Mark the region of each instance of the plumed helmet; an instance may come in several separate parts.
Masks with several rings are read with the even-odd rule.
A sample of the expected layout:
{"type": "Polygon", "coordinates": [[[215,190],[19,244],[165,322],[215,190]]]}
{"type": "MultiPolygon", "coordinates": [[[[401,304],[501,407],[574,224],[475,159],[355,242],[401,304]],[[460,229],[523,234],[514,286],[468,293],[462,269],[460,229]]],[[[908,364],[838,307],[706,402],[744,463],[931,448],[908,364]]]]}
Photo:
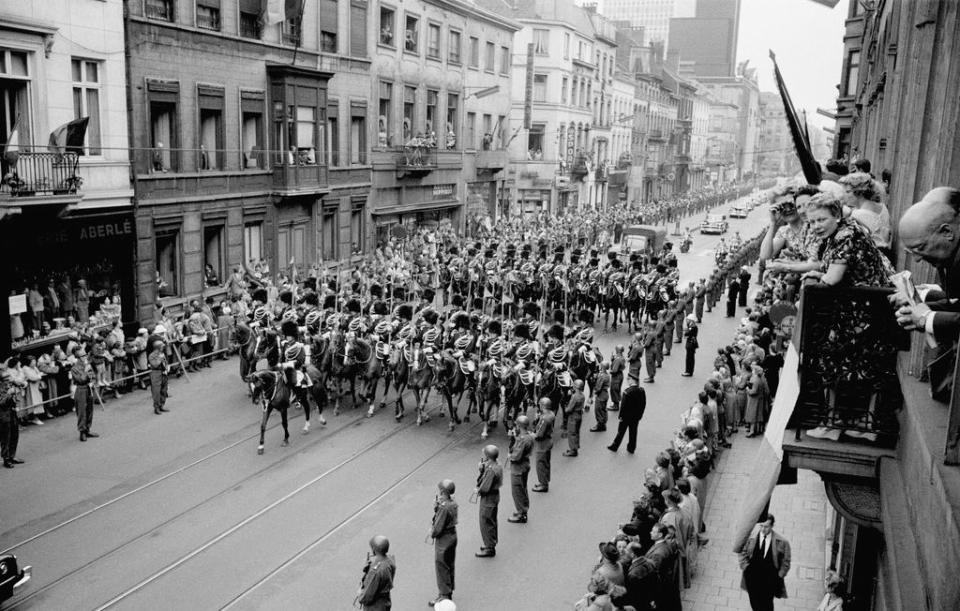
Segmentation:
{"type": "Polygon", "coordinates": [[[266,310],[263,306],[260,306],[255,309],[253,314],[254,320],[259,321],[264,321],[267,315],[266,310]]]}
{"type": "Polygon", "coordinates": [[[498,358],[503,355],[504,351],[504,345],[501,339],[498,338],[489,345],[487,351],[489,356],[494,358],[498,358]]]}
{"type": "Polygon", "coordinates": [[[293,293],[289,290],[282,290],[278,295],[279,300],[283,303],[287,305],[292,305],[293,299],[293,293]]]}
{"type": "Polygon", "coordinates": [[[592,325],[594,321],[594,314],[591,310],[583,309],[578,313],[578,320],[582,323],[589,325],[592,325]]]}
{"type": "Polygon", "coordinates": [[[389,320],[383,319],[378,322],[375,327],[374,331],[377,335],[384,336],[390,333],[392,326],[389,320]]]}
{"type": "Polygon", "coordinates": [[[562,346],[560,346],[551,350],[548,354],[548,359],[550,363],[555,364],[560,364],[566,361],[566,349],[562,346]]]}
{"type": "Polygon", "coordinates": [[[396,309],[396,317],[404,321],[408,321],[412,320],[413,314],[413,309],[411,305],[407,304],[400,304],[396,309]]]}
{"type": "Polygon", "coordinates": [[[321,318],[321,314],[318,310],[313,310],[306,315],[305,320],[306,325],[310,327],[316,327],[320,322],[321,318]]]}
{"type": "Polygon", "coordinates": [[[471,320],[469,315],[464,312],[456,312],[451,319],[451,322],[455,328],[467,330],[471,328],[471,320]]]}
{"type": "Polygon", "coordinates": [[[336,295],[330,294],[325,296],[323,303],[323,309],[336,309],[336,295]]]}
{"type": "Polygon", "coordinates": [[[486,331],[494,335],[500,336],[502,332],[502,326],[499,320],[491,320],[486,326],[486,331]]]}
{"type": "Polygon", "coordinates": [[[477,310],[482,310],[483,308],[483,298],[479,297],[475,297],[477,298],[474,298],[471,305],[472,309],[477,310]]]}
{"type": "Polygon", "coordinates": [[[462,308],[464,305],[464,296],[460,294],[454,294],[451,298],[451,305],[457,308],[462,308]]]}
{"type": "Polygon", "coordinates": [[[423,299],[431,303],[434,299],[436,294],[434,289],[430,288],[425,288],[423,291],[423,299]]]}
{"type": "Polygon", "coordinates": [[[607,254],[607,259],[612,262],[613,260],[617,259],[617,253],[614,251],[608,251],[607,254]]]}
{"type": "Polygon", "coordinates": [[[268,300],[268,294],[265,288],[257,288],[252,292],[251,297],[254,301],[262,303],[266,303],[268,300]]]}
{"type": "Polygon", "coordinates": [[[286,319],[281,323],[281,332],[283,336],[288,337],[298,337],[299,334],[299,330],[296,322],[292,320],[286,319]]]}
{"type": "Polygon", "coordinates": [[[564,340],[565,335],[565,331],[563,326],[555,323],[547,330],[546,335],[549,338],[555,339],[561,342],[564,340]]]}
{"type": "Polygon", "coordinates": [[[526,360],[532,355],[533,351],[532,345],[528,343],[524,343],[519,346],[515,354],[516,358],[519,360],[526,360]]]}
{"type": "Polygon", "coordinates": [[[621,269],[623,265],[621,261],[618,259],[612,259],[610,263],[611,267],[615,269],[621,269]]]}
{"type": "Polygon", "coordinates": [[[513,333],[515,337],[522,338],[528,340],[532,340],[529,327],[526,323],[517,323],[513,328],[513,333]]]}
{"type": "Polygon", "coordinates": [[[454,343],[455,348],[458,350],[465,350],[469,347],[473,340],[472,336],[468,334],[464,334],[458,338],[454,343]]]}
{"type": "Polygon", "coordinates": [[[319,307],[319,296],[314,290],[309,290],[303,294],[303,302],[307,305],[314,308],[319,307]]]}
{"type": "Polygon", "coordinates": [[[523,313],[528,316],[535,318],[539,316],[540,308],[535,302],[529,301],[523,304],[523,313]]]}
{"type": "Polygon", "coordinates": [[[422,340],[424,344],[435,344],[439,338],[440,334],[439,330],[434,327],[431,327],[424,332],[422,336],[422,340]]]}
{"type": "Polygon", "coordinates": [[[565,324],[565,311],[561,309],[555,309],[553,313],[553,320],[556,324],[563,325],[565,324]]]}
{"type": "Polygon", "coordinates": [[[426,322],[431,325],[435,325],[439,319],[439,314],[433,308],[428,306],[421,311],[420,315],[422,319],[426,322]]]}
{"type": "Polygon", "coordinates": [[[361,305],[358,299],[354,298],[350,298],[345,304],[346,311],[356,314],[360,313],[361,309],[361,305]]]}
{"type": "Polygon", "coordinates": [[[370,286],[370,293],[372,297],[377,298],[381,298],[383,295],[383,288],[378,284],[374,284],[370,286]]]}
{"type": "Polygon", "coordinates": [[[379,300],[374,302],[373,307],[373,315],[383,316],[387,315],[389,312],[387,304],[383,300],[379,300]]]}
{"type": "Polygon", "coordinates": [[[284,351],[285,360],[289,361],[296,360],[300,356],[303,351],[303,346],[299,342],[295,342],[286,348],[285,353],[284,351]]]}

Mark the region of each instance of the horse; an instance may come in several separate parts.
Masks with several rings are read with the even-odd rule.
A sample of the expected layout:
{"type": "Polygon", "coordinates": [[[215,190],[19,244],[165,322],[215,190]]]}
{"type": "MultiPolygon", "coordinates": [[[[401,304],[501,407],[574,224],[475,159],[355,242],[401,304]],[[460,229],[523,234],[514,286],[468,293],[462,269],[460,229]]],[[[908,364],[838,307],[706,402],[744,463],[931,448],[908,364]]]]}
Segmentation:
{"type": "Polygon", "coordinates": [[[628,323],[628,333],[639,328],[642,320],[647,291],[646,286],[641,282],[632,282],[628,288],[624,302],[625,316],[628,323]]]}
{"type": "Polygon", "coordinates": [[[383,397],[379,404],[380,409],[385,407],[390,388],[392,368],[390,366],[390,357],[394,350],[392,345],[385,341],[378,341],[373,351],[373,358],[369,359],[366,368],[359,373],[360,377],[365,383],[365,388],[361,398],[369,403],[367,418],[372,417],[375,411],[377,391],[381,378],[384,382],[384,390],[383,397]]]}
{"type": "Polygon", "coordinates": [[[433,382],[434,370],[429,361],[427,352],[421,348],[419,342],[413,346],[404,349],[403,358],[407,364],[407,379],[406,384],[413,392],[416,401],[417,411],[417,426],[429,420],[429,416],[425,412],[426,397],[433,382]]]}
{"type": "Polygon", "coordinates": [[[296,383],[295,370],[290,366],[281,371],[273,370],[254,371],[247,376],[246,381],[249,384],[253,403],[260,403],[262,410],[258,454],[262,455],[264,451],[264,441],[266,426],[270,413],[275,410],[279,411],[284,433],[284,438],[281,445],[285,447],[289,445],[288,412],[292,390],[296,383]]]}
{"type": "Polygon", "coordinates": [[[561,413],[565,405],[568,398],[567,392],[560,384],[560,372],[556,367],[550,366],[546,366],[540,373],[537,378],[535,388],[535,394],[538,399],[547,398],[549,399],[553,408],[556,413],[561,413]]]}
{"type": "Polygon", "coordinates": [[[496,428],[498,414],[502,397],[501,392],[501,379],[502,368],[493,358],[480,363],[477,375],[477,386],[475,394],[479,415],[483,424],[481,438],[486,439],[491,429],[496,428]]]}
{"type": "Polygon", "coordinates": [[[355,339],[348,340],[343,332],[337,328],[330,332],[330,345],[324,362],[325,370],[328,374],[328,385],[332,379],[333,385],[335,406],[334,415],[339,415],[341,398],[343,394],[343,382],[349,380],[352,405],[355,409],[357,403],[355,377],[359,365],[353,355],[355,348],[355,339]]]}
{"type": "Polygon", "coordinates": [[[604,324],[604,331],[607,331],[610,311],[613,310],[614,316],[612,331],[616,331],[623,302],[624,294],[624,288],[621,282],[615,278],[611,278],[605,288],[605,292],[603,296],[604,324]]]}
{"type": "Polygon", "coordinates": [[[526,412],[533,397],[536,374],[533,369],[528,369],[522,364],[514,364],[507,360],[501,375],[501,381],[504,391],[504,426],[509,429],[513,428],[516,418],[526,412]]]}
{"type": "MultiPolygon", "coordinates": [[[[450,419],[449,426],[450,431],[454,430],[455,424],[461,423],[458,413],[459,404],[462,400],[463,395],[469,384],[467,375],[472,376],[469,365],[455,358],[447,349],[435,355],[433,359],[433,367],[435,384],[447,402],[450,419]]],[[[465,417],[469,420],[469,409],[473,403],[472,397],[465,417]]]]}

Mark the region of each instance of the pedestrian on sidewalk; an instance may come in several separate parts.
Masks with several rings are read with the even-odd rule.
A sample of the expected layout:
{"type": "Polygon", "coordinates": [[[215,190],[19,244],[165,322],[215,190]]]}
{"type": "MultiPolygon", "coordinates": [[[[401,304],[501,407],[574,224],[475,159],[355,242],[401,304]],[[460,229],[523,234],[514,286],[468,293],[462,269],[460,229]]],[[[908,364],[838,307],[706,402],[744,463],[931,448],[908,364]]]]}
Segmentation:
{"type": "Polygon", "coordinates": [[[532,487],[534,492],[548,492],[551,476],[551,464],[553,441],[553,433],[555,425],[555,417],[551,400],[543,396],[539,401],[538,415],[535,424],[533,457],[535,462],[538,483],[532,487]]]}
{"type": "Polygon", "coordinates": [[[737,303],[740,287],[739,283],[736,277],[733,277],[728,284],[728,289],[726,309],[726,317],[731,318],[735,316],[737,303]]]}
{"type": "Polygon", "coordinates": [[[527,416],[521,414],[516,420],[516,427],[510,431],[512,444],[509,458],[511,465],[511,490],[515,507],[515,512],[507,521],[513,523],[526,523],[528,519],[529,499],[527,486],[530,467],[530,456],[532,452],[534,442],[533,435],[529,433],[529,420],[527,416]]]}
{"type": "Polygon", "coordinates": [[[439,595],[428,605],[433,606],[442,600],[451,599],[455,586],[455,563],[457,540],[458,504],[451,498],[455,491],[455,483],[451,480],[445,479],[438,483],[438,493],[435,500],[431,534],[434,541],[436,575],[439,595]]]}
{"type": "Polygon", "coordinates": [[[601,363],[600,371],[597,376],[594,387],[594,392],[595,398],[594,405],[596,424],[589,430],[592,432],[602,432],[607,430],[607,423],[608,419],[607,408],[609,397],[610,380],[609,363],[601,363]]]}
{"type": "Polygon", "coordinates": [[[644,414],[646,403],[645,391],[640,387],[638,378],[631,375],[626,389],[621,400],[619,411],[619,420],[617,434],[608,449],[617,452],[626,432],[628,435],[627,452],[633,454],[636,449],[638,424],[644,414]]]}
{"type": "Polygon", "coordinates": [[[369,543],[372,556],[368,555],[368,559],[363,571],[363,577],[356,601],[361,607],[361,611],[389,611],[392,605],[391,600],[391,592],[396,569],[395,560],[388,555],[389,549],[389,540],[384,536],[374,536],[369,543]]]}
{"type": "Polygon", "coordinates": [[[153,349],[148,358],[151,392],[155,414],[159,414],[170,411],[164,407],[168,396],[168,383],[169,367],[164,350],[164,342],[158,339],[153,342],[153,349]]]}
{"type": "Polygon", "coordinates": [[[610,363],[610,396],[611,404],[608,409],[612,411],[619,409],[625,367],[624,350],[624,345],[617,345],[613,356],[610,363]]]}
{"type": "Polygon", "coordinates": [[[773,530],[775,519],[769,512],[765,521],[756,525],[739,553],[739,565],[743,573],[740,587],[747,591],[753,611],[770,611],[774,609],[773,598],[787,598],[784,579],[790,569],[791,555],[789,542],[773,530]]]}
{"type": "Polygon", "coordinates": [[[575,380],[573,383],[574,391],[565,408],[567,428],[568,449],[562,455],[566,457],[577,457],[580,445],[580,432],[584,412],[588,410],[586,403],[584,392],[584,384],[583,380],[575,380]]]}
{"type": "Polygon", "coordinates": [[[498,464],[499,452],[498,446],[490,444],[484,447],[482,459],[479,466],[480,471],[477,482],[477,494],[479,501],[479,515],[480,529],[483,546],[480,551],[474,554],[478,557],[494,557],[496,553],[496,546],[498,542],[498,509],[500,498],[499,491],[502,485],[503,475],[502,467],[498,464]]]}
{"type": "Polygon", "coordinates": [[[695,315],[691,314],[686,317],[686,328],[684,332],[685,342],[685,371],[681,374],[686,377],[690,377],[693,375],[695,362],[695,353],[699,346],[698,339],[698,327],[695,315]]]}

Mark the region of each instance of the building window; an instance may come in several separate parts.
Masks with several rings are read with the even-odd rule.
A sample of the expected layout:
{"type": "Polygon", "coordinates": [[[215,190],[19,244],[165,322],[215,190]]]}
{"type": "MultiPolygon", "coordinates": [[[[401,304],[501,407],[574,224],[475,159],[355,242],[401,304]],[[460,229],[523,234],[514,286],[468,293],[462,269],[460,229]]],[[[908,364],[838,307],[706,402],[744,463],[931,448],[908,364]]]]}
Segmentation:
{"type": "Polygon", "coordinates": [[[440,25],[434,24],[429,24],[428,29],[428,40],[427,57],[430,58],[439,60],[441,56],[440,46],[441,30],[440,25]]]}
{"type": "Polygon", "coordinates": [[[320,5],[320,39],[321,51],[332,53],[338,52],[338,0],[321,0],[320,5]]]}
{"type": "Polygon", "coordinates": [[[301,24],[301,14],[294,14],[296,15],[287,16],[282,25],[281,31],[283,44],[297,46],[301,44],[302,29],[301,24]]]}
{"type": "Polygon", "coordinates": [[[394,39],[396,14],[394,9],[381,5],[379,15],[379,43],[391,47],[395,45],[394,39]]]}
{"type": "Polygon", "coordinates": [[[202,86],[198,87],[199,128],[199,143],[198,170],[216,170],[224,168],[223,150],[224,146],[224,90],[212,88],[202,86]]]}
{"type": "Polygon", "coordinates": [[[173,13],[174,0],[146,0],[145,5],[145,13],[147,18],[172,22],[174,19],[174,11],[173,13]]]}
{"type": "Polygon", "coordinates": [[[469,37],[469,67],[478,69],[480,60],[479,41],[478,37],[469,37]]]}
{"type": "Polygon", "coordinates": [[[403,118],[403,143],[406,144],[415,134],[416,108],[416,87],[404,86],[404,93],[403,118]]]}
{"type": "Polygon", "coordinates": [[[159,297],[165,297],[176,296],[180,294],[180,283],[179,279],[180,263],[179,229],[175,228],[155,229],[155,247],[156,279],[159,297]]]}
{"type": "Polygon", "coordinates": [[[261,9],[261,0],[240,0],[239,7],[239,33],[241,37],[255,39],[260,39],[262,34],[260,17],[261,9]]]}
{"type": "Polygon", "coordinates": [[[475,149],[477,141],[476,134],[476,113],[472,112],[467,112],[465,143],[465,147],[475,149]]]}
{"type": "Polygon", "coordinates": [[[364,253],[364,236],[365,232],[364,227],[365,210],[364,203],[362,200],[353,202],[351,210],[350,228],[351,236],[351,254],[356,255],[364,253]]]}
{"type": "Polygon", "coordinates": [[[251,169],[262,168],[266,167],[264,155],[264,135],[265,96],[262,91],[241,91],[241,135],[241,167],[251,169]]]}
{"type": "Polygon", "coordinates": [[[563,59],[570,59],[570,43],[571,39],[569,33],[564,33],[563,52],[563,59]]]}
{"type": "Polygon", "coordinates": [[[366,106],[351,106],[350,138],[351,156],[350,160],[352,165],[362,165],[367,164],[366,106]]]}
{"type": "Polygon", "coordinates": [[[845,90],[845,96],[851,97],[856,95],[859,76],[859,70],[861,54],[860,50],[850,51],[848,58],[847,76],[845,90]]]}
{"type": "Polygon", "coordinates": [[[484,114],[482,117],[482,130],[483,134],[482,138],[481,147],[484,150],[489,150],[492,148],[493,138],[493,133],[492,115],[488,114],[484,114]]]}
{"type": "Polygon", "coordinates": [[[198,28],[219,31],[221,26],[220,15],[220,0],[197,0],[196,7],[196,24],[198,28]]]}
{"type": "Polygon", "coordinates": [[[405,19],[405,33],[404,50],[413,53],[418,53],[419,47],[419,18],[414,15],[406,14],[405,19]]]}
{"type": "Polygon", "coordinates": [[[501,49],[501,62],[500,73],[506,75],[510,74],[511,64],[511,52],[509,47],[502,46],[501,49]]]}
{"type": "Polygon", "coordinates": [[[340,259],[337,246],[337,211],[335,207],[331,209],[324,209],[322,219],[321,238],[322,256],[324,260],[329,261],[340,259]]]}
{"type": "Polygon", "coordinates": [[[210,286],[206,281],[207,276],[206,271],[207,264],[212,268],[217,280],[212,286],[225,281],[224,252],[225,242],[223,238],[224,234],[224,225],[204,226],[203,236],[204,238],[204,286],[210,286]]]}
{"type": "Polygon", "coordinates": [[[393,110],[392,94],[393,84],[381,81],[379,85],[378,118],[378,140],[377,145],[380,147],[392,146],[393,132],[392,110],[393,110]]]}
{"type": "Polygon", "coordinates": [[[426,115],[425,130],[427,135],[436,135],[436,123],[438,98],[439,92],[432,90],[427,90],[426,105],[426,115]]]}
{"type": "Polygon", "coordinates": [[[151,160],[149,170],[157,172],[177,171],[179,166],[178,118],[178,105],[176,101],[176,94],[154,94],[152,91],[149,106],[151,160]]]}
{"type": "Polygon", "coordinates": [[[460,64],[461,60],[461,32],[454,30],[450,30],[448,40],[448,62],[455,64],[460,64]]]}
{"type": "Polygon", "coordinates": [[[549,31],[544,29],[533,29],[533,36],[534,52],[539,55],[548,55],[548,39],[549,31]]]}
{"type": "Polygon", "coordinates": [[[245,223],[244,228],[244,259],[251,269],[262,260],[262,231],[263,223],[258,221],[245,223]]]}
{"type": "Polygon", "coordinates": [[[534,75],[533,94],[533,102],[547,102],[547,75],[541,74],[534,75]]]}
{"type": "Polygon", "coordinates": [[[291,106],[288,107],[288,115],[294,119],[288,123],[288,142],[292,143],[290,153],[287,160],[288,164],[313,165],[317,164],[316,153],[317,114],[315,107],[301,106],[291,106]]]}
{"type": "Polygon", "coordinates": [[[339,127],[339,106],[337,100],[328,100],[327,115],[327,140],[326,145],[331,165],[338,168],[341,165],[339,152],[340,148],[339,127]]]}
{"type": "Polygon", "coordinates": [[[568,81],[568,77],[564,76],[562,77],[561,94],[561,104],[566,104],[567,102],[568,81]]]}
{"type": "Polygon", "coordinates": [[[365,57],[368,55],[367,46],[367,5],[366,0],[352,0],[350,6],[350,54],[355,57],[365,57]]]}
{"type": "Polygon", "coordinates": [[[457,145],[457,141],[459,133],[459,127],[458,123],[459,117],[459,94],[448,94],[447,101],[446,126],[446,134],[445,143],[447,149],[455,149],[457,145]]]}
{"type": "Polygon", "coordinates": [[[486,58],[485,65],[485,70],[488,72],[493,73],[496,69],[495,61],[496,45],[492,42],[486,42],[485,49],[486,58]]]}
{"type": "Polygon", "coordinates": [[[544,137],[546,124],[536,123],[531,125],[528,136],[528,159],[535,160],[542,160],[543,156],[544,137]]]}
{"type": "Polygon", "coordinates": [[[74,119],[89,117],[85,139],[85,148],[78,152],[82,154],[101,155],[100,96],[100,62],[78,59],[72,59],[73,98],[74,114],[74,119]]]}

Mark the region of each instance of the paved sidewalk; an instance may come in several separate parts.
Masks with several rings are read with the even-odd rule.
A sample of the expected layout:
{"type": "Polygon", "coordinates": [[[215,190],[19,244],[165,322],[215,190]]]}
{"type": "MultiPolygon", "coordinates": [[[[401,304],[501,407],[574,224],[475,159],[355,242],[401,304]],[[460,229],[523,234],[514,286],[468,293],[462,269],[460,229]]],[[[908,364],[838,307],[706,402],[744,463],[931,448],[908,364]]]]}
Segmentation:
{"type": "MultiPolygon", "coordinates": [[[[762,438],[745,439],[742,432],[733,437],[733,448],[725,451],[712,475],[704,518],[710,543],[700,551],[697,572],[692,580],[692,587],[683,593],[684,608],[696,611],[738,611],[750,609],[747,593],[740,589],[741,574],[736,555],[731,551],[741,498],[754,492],[750,480],[754,460],[762,438]]],[[[769,510],[776,518],[775,529],[790,542],[792,555],[791,569],[786,578],[788,599],[775,599],[776,610],[815,610],[823,595],[823,578],[827,529],[826,518],[828,504],[822,483],[817,475],[811,471],[799,470],[797,484],[778,486],[773,493],[769,510]]]]}

